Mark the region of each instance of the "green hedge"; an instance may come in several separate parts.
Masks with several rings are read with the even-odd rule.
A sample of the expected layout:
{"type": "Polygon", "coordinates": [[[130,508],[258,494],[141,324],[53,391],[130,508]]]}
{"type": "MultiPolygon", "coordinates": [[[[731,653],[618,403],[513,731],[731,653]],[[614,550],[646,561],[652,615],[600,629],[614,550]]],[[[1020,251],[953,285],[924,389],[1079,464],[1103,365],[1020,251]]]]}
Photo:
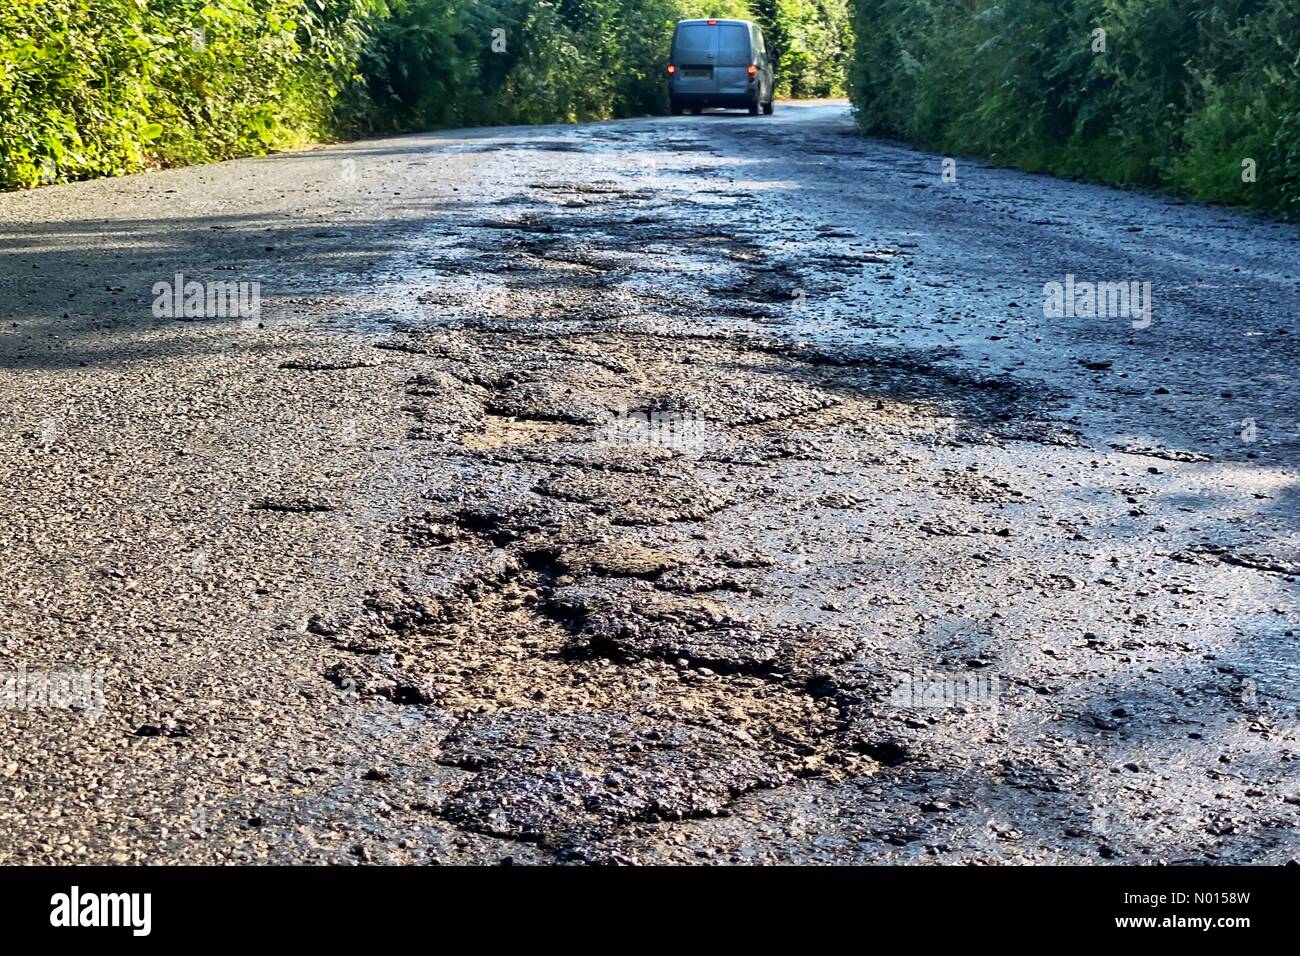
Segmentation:
{"type": "Polygon", "coordinates": [[[1300,3],[1292,0],[880,0],[851,0],[857,40],[849,87],[864,132],[900,138],[934,150],[983,156],[998,163],[1109,182],[1166,188],[1213,201],[1243,205],[1292,217],[1300,215],[1300,3]],[[1254,162],[1255,182],[1242,181],[1246,159],[1254,162]]]}
{"type": "Polygon", "coordinates": [[[135,171],[149,166],[199,162],[285,147],[328,136],[335,127],[334,96],[350,82],[371,21],[383,10],[376,0],[106,0],[6,0],[0,7],[0,186],[10,187],[135,171]]]}

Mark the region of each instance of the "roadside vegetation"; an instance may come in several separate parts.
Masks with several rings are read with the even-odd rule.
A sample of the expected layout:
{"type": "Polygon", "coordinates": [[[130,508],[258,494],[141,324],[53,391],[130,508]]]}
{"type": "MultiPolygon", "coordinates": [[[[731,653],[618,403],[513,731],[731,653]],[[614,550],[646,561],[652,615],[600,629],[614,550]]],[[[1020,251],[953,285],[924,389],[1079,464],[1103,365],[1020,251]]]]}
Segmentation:
{"type": "Polygon", "coordinates": [[[688,16],[741,16],[761,22],[777,60],[779,96],[852,96],[862,130],[956,155],[972,155],[1031,170],[1158,188],[1295,217],[1300,216],[1300,5],[1291,0],[894,0],[3,0],[0,4],[0,189],[225,159],[347,137],[455,126],[572,121],[663,112],[667,106],[662,73],[674,21],[688,16]]]}
{"type": "Polygon", "coordinates": [[[978,156],[1006,165],[1106,182],[1164,188],[1212,201],[1246,206],[1292,217],[1300,216],[1300,5],[1294,0],[968,0],[850,0],[857,37],[850,90],[863,132],[897,138],[937,151],[978,156]]]}
{"type": "Polygon", "coordinates": [[[662,75],[674,21],[687,16],[743,16],[762,22],[778,55],[781,95],[817,96],[843,93],[849,28],[846,0],[521,0],[3,0],[0,4],[0,188],[12,188],[223,159],[357,135],[467,125],[569,121],[662,112],[668,107],[662,75]]]}

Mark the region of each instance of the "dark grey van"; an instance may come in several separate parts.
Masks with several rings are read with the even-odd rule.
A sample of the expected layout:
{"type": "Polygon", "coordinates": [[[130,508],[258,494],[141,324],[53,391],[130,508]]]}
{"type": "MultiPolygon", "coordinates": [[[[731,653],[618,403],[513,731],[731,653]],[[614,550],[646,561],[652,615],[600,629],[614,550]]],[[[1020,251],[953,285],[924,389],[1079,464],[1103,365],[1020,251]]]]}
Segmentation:
{"type": "Polygon", "coordinates": [[[773,72],[760,28],[750,21],[730,19],[693,19],[679,21],[676,26],[668,69],[672,113],[677,116],[689,109],[699,114],[705,107],[747,107],[751,115],[773,113],[773,72]]]}

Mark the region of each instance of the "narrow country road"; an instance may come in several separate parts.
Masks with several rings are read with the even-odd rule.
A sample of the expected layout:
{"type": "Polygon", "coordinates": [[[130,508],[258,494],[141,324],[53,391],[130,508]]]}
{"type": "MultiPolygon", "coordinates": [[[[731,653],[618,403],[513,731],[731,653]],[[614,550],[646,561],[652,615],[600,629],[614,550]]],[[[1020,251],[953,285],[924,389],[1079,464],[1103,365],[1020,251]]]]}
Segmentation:
{"type": "Polygon", "coordinates": [[[858,138],[845,103],[780,103],[773,118],[735,114],[440,132],[0,196],[0,673],[93,672],[102,683],[102,708],[0,707],[0,862],[817,862],[1282,863],[1300,858],[1300,601],[1300,322],[1300,229],[1234,212],[999,169],[858,138]],[[1044,315],[1046,284],[1150,282],[1150,316],[1044,315]],[[156,285],[257,281],[261,313],[234,317],[155,315],[156,285]]]}

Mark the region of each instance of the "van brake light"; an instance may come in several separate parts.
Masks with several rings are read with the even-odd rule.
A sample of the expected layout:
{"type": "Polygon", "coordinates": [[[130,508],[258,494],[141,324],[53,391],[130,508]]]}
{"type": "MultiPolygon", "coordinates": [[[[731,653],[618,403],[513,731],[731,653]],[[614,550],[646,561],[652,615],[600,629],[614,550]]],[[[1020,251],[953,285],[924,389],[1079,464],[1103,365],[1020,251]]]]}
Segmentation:
{"type": "Polygon", "coordinates": [[[676,72],[676,66],[673,64],[669,64],[667,67],[667,73],[670,75],[674,75],[676,72]]]}
{"type": "Polygon", "coordinates": [[[747,69],[748,74],[752,77],[757,74],[757,66],[754,64],[750,64],[747,69]]]}
{"type": "Polygon", "coordinates": [[[718,24],[718,20],[714,19],[709,19],[706,23],[710,26],[715,26],[718,24]]]}

